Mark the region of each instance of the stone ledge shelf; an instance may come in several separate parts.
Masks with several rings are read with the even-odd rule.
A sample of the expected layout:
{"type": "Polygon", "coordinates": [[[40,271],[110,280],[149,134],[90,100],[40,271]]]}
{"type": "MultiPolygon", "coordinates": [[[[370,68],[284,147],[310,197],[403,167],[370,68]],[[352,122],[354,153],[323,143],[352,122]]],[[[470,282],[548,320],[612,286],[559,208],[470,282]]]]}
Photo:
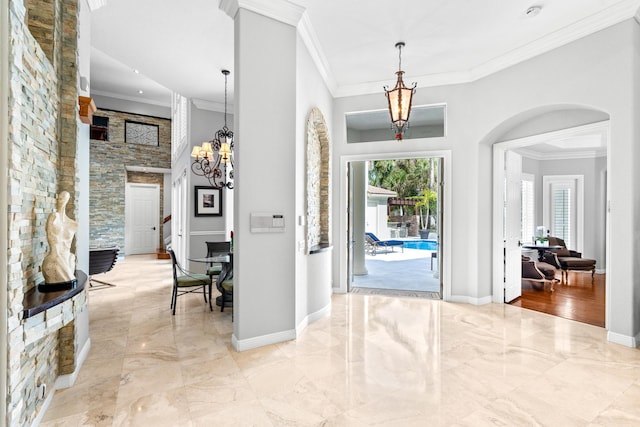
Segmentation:
{"type": "Polygon", "coordinates": [[[320,244],[312,246],[309,251],[309,254],[314,254],[328,251],[328,250],[332,249],[332,245],[328,243],[320,243],[320,244]]]}
{"type": "Polygon", "coordinates": [[[70,299],[77,295],[84,290],[87,280],[87,275],[81,271],[76,271],[77,281],[77,285],[72,289],[50,292],[40,292],[37,286],[33,288],[24,295],[23,306],[23,320],[45,311],[70,299]]]}

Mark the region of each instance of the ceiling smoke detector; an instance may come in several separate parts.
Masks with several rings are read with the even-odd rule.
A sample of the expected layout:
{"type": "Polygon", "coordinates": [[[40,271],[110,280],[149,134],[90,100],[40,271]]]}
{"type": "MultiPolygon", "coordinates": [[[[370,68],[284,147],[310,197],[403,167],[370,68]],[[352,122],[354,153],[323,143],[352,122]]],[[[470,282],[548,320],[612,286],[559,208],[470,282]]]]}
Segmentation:
{"type": "Polygon", "coordinates": [[[527,17],[533,17],[537,16],[540,12],[542,8],[541,6],[532,6],[528,8],[525,13],[527,17]]]}

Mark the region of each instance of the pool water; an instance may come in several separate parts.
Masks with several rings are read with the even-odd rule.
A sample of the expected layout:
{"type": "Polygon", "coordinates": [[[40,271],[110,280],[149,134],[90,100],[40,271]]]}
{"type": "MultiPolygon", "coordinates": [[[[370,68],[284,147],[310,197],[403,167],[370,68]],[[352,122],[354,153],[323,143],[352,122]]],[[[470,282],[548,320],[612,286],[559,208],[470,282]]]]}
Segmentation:
{"type": "Polygon", "coordinates": [[[421,239],[417,240],[404,241],[403,247],[405,248],[425,250],[433,251],[437,251],[438,244],[436,240],[424,240],[421,239]]]}

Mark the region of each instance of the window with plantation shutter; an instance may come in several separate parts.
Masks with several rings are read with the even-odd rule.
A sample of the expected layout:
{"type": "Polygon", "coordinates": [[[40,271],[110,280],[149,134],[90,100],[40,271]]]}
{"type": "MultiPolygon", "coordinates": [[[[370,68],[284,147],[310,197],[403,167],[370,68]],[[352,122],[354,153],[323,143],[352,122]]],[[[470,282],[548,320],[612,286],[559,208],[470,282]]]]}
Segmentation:
{"type": "Polygon", "coordinates": [[[521,242],[532,242],[535,231],[535,203],[534,180],[534,175],[522,173],[521,191],[522,195],[521,202],[521,242]]]}
{"type": "Polygon", "coordinates": [[[556,175],[543,177],[543,207],[544,225],[549,229],[550,235],[564,240],[567,247],[582,252],[583,236],[583,221],[584,217],[583,208],[584,201],[583,188],[584,175],[556,175]]]}
{"type": "Polygon", "coordinates": [[[176,93],[173,93],[172,100],[172,158],[175,159],[177,155],[181,152],[187,143],[188,122],[189,118],[188,103],[188,99],[176,93]]]}
{"type": "Polygon", "coordinates": [[[572,242],[571,223],[571,187],[552,187],[552,210],[553,208],[552,216],[553,220],[551,227],[552,235],[562,239],[571,247],[572,242]]]}

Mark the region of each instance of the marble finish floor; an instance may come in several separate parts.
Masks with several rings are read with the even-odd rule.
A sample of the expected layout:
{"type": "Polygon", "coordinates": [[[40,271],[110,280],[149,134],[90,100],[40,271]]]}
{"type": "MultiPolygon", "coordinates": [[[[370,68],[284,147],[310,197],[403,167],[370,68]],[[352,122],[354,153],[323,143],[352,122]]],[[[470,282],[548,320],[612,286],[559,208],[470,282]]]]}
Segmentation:
{"type": "Polygon", "coordinates": [[[118,286],[89,291],[91,351],[73,388],[56,391],[41,426],[450,426],[595,426],[640,425],[640,351],[607,342],[605,329],[507,305],[489,304],[481,306],[448,303],[437,300],[351,294],[333,296],[332,314],[308,326],[297,340],[239,353],[230,346],[232,328],[231,313],[210,312],[199,295],[180,296],[175,317],[170,314],[171,264],[145,256],[130,256],[104,277],[118,286]]]}

